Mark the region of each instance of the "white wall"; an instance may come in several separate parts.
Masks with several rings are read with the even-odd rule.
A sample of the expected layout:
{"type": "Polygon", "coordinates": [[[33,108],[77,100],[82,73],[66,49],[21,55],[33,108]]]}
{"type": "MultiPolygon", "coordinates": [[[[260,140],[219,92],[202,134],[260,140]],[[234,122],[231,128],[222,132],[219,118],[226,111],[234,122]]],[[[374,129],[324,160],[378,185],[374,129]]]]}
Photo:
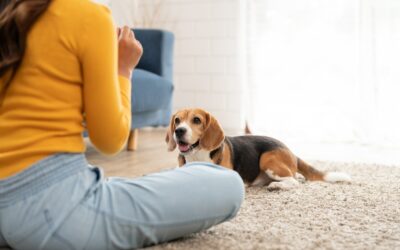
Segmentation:
{"type": "Polygon", "coordinates": [[[138,8],[138,1],[136,0],[92,0],[95,2],[107,6],[112,12],[114,20],[117,26],[122,26],[126,25],[132,27],[130,26],[134,26],[135,21],[135,17],[139,15],[137,14],[138,8]]]}
{"type": "Polygon", "coordinates": [[[240,80],[240,72],[241,68],[239,50],[239,0],[221,0],[217,1],[207,0],[165,0],[161,1],[151,0],[140,0],[137,19],[137,26],[166,29],[175,33],[174,78],[175,90],[173,106],[175,110],[187,107],[201,107],[214,114],[226,129],[239,130],[243,128],[244,119],[242,110],[243,102],[240,80]]]}
{"type": "MultiPolygon", "coordinates": [[[[364,144],[365,148],[351,149],[359,146],[350,140],[344,148],[345,142],[329,147],[321,147],[321,143],[310,145],[302,143],[295,145],[290,143],[290,130],[304,129],[298,133],[310,143],[310,132],[315,138],[320,139],[327,135],[339,141],[350,134],[343,133],[346,123],[329,130],[312,122],[319,119],[323,121],[323,114],[335,114],[320,105],[322,98],[331,103],[337,95],[341,101],[354,99],[362,109],[347,108],[344,102],[330,106],[341,111],[335,113],[349,118],[362,117],[360,124],[354,124],[358,131],[377,131],[378,139],[398,143],[400,134],[398,128],[399,120],[398,90],[399,46],[395,46],[400,42],[399,0],[309,1],[256,0],[137,0],[139,4],[135,22],[137,27],[150,27],[171,30],[176,35],[175,54],[175,86],[174,109],[189,107],[203,107],[216,115],[226,129],[241,130],[246,115],[260,119],[265,117],[265,124],[275,129],[264,133],[284,140],[293,149],[305,158],[365,161],[368,157],[377,162],[398,161],[398,149],[385,153],[383,149],[364,144]],[[282,104],[279,91],[286,92],[280,80],[294,78],[295,84],[290,85],[292,95],[306,94],[307,98],[318,101],[307,107],[292,100],[282,104]],[[328,111],[309,117],[310,125],[298,122],[292,116],[319,109],[328,111]],[[336,66],[329,66],[330,59],[347,54],[361,54],[336,66]],[[303,81],[307,86],[314,76],[323,79],[311,92],[305,91],[299,82],[303,81]],[[293,67],[300,74],[306,74],[299,69],[305,68],[312,72],[297,81],[293,70],[289,70],[288,65],[293,65],[298,62],[299,68],[293,67]],[[255,88],[253,69],[259,69],[260,78],[259,86],[268,86],[267,91],[255,88]],[[331,36],[319,32],[315,27],[321,26],[323,22],[328,23],[326,27],[339,35],[331,36]],[[321,68],[332,71],[337,70],[339,74],[333,74],[334,78],[330,79],[327,74],[321,74],[321,68]],[[331,48],[326,46],[335,43],[342,48],[338,53],[333,53],[331,48]],[[262,55],[264,51],[268,52],[255,63],[248,55],[262,55]],[[314,58],[325,57],[325,60],[316,60],[309,56],[300,56],[314,50],[314,58]],[[302,58],[316,63],[315,70],[303,62],[302,58]],[[287,117],[296,121],[291,123],[283,119],[285,110],[289,112],[287,117]],[[306,13],[318,7],[321,11],[316,10],[313,18],[306,13]],[[281,41],[288,43],[294,36],[297,40],[288,47],[281,41]],[[339,85],[346,88],[345,92],[337,94],[339,85]],[[268,98],[271,103],[267,105],[257,102],[268,98]],[[277,113],[265,113],[268,108],[276,109],[277,113]],[[355,52],[349,51],[349,45],[359,49],[355,52]],[[254,9],[247,9],[249,3],[257,7],[254,9]],[[340,33],[354,33],[354,38],[340,33]],[[304,42],[307,37],[316,37],[309,42],[304,42]],[[255,30],[259,25],[264,34],[255,30]],[[299,22],[303,15],[307,22],[299,22]],[[344,74],[348,75],[342,79],[336,79],[344,74]],[[303,46],[299,46],[298,40],[303,42],[303,46]],[[356,85],[350,85],[351,81],[355,81],[356,85]],[[296,105],[296,113],[291,109],[296,105]],[[268,95],[257,95],[263,92],[268,95]],[[304,27],[301,31],[297,27],[304,27]],[[341,126],[341,130],[335,130],[341,126]]],[[[257,133],[257,120],[251,120],[252,131],[257,133]]],[[[332,119],[333,126],[338,123],[338,119],[332,119]]],[[[123,0],[102,0],[118,2],[123,0]]]]}

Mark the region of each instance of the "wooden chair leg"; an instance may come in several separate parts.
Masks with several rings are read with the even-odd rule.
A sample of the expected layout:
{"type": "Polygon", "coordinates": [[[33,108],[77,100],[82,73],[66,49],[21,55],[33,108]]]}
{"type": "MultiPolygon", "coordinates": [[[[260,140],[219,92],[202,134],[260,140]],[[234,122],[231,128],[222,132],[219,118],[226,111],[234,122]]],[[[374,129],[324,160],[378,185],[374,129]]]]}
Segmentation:
{"type": "Polygon", "coordinates": [[[136,151],[138,146],[138,137],[139,131],[136,127],[136,129],[130,131],[127,147],[127,150],[130,151],[136,151]]]}

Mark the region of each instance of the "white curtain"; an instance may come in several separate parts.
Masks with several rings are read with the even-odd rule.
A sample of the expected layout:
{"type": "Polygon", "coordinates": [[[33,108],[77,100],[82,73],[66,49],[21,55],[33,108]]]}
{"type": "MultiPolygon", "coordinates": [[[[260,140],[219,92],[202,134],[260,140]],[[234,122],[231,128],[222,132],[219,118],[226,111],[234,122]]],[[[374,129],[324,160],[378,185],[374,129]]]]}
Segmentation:
{"type": "Polygon", "coordinates": [[[400,1],[393,0],[249,0],[246,3],[246,63],[247,67],[245,80],[248,97],[247,114],[250,126],[254,131],[291,141],[334,142],[346,142],[400,147],[400,1]]]}

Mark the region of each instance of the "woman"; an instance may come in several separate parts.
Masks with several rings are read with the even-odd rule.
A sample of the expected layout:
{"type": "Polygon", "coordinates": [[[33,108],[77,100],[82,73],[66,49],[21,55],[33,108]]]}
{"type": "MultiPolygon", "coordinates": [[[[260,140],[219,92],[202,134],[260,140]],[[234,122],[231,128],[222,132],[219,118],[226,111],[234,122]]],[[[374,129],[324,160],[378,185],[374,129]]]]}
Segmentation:
{"type": "Polygon", "coordinates": [[[0,8],[0,198],[0,246],[9,246],[16,249],[129,249],[163,242],[205,229],[232,218],[237,213],[243,198],[243,183],[235,172],[207,163],[192,164],[176,170],[167,171],[132,180],[120,178],[104,179],[101,169],[89,166],[83,154],[85,150],[82,134],[85,127],[92,142],[99,151],[108,154],[114,154],[121,150],[127,139],[131,124],[130,109],[130,77],[142,54],[142,47],[127,26],[116,32],[109,12],[103,7],[86,0],[2,0],[0,8]]]}

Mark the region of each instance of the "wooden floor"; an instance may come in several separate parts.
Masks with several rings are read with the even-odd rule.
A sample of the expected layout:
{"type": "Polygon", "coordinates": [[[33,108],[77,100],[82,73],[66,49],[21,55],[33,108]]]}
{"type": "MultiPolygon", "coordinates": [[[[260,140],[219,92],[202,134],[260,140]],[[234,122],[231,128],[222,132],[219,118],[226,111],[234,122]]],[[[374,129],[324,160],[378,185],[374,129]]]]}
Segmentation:
{"type": "Polygon", "coordinates": [[[136,177],[166,169],[176,168],[177,164],[177,152],[168,152],[165,140],[166,129],[154,129],[150,130],[140,130],[139,135],[138,150],[133,152],[131,151],[124,150],[115,156],[104,156],[97,152],[89,142],[86,154],[90,164],[98,166],[104,169],[106,176],[136,177]]]}

